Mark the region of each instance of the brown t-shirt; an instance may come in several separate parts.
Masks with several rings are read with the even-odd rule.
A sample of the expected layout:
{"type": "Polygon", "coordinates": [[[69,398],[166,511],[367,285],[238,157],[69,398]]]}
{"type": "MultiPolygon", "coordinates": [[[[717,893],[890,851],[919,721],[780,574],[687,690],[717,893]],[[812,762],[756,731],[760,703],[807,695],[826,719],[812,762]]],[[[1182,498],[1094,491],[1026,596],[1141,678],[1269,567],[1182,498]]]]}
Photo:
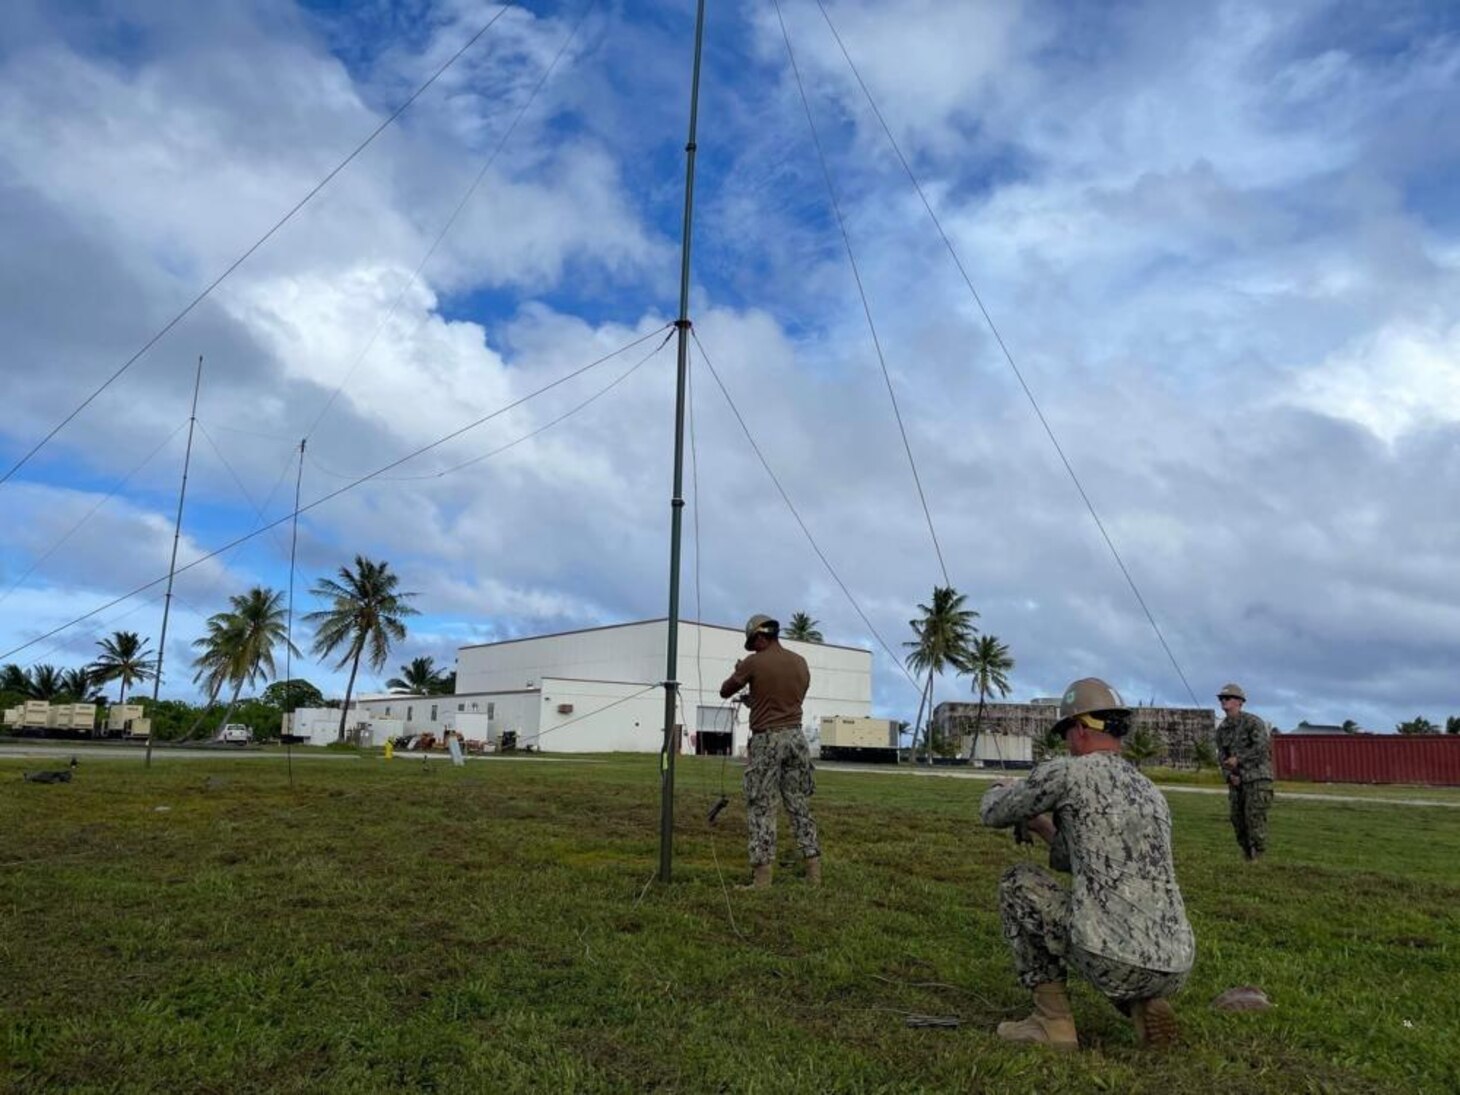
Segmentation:
{"type": "Polygon", "coordinates": [[[750,725],[752,732],[784,726],[800,726],[802,721],[802,703],[809,687],[809,669],[805,658],[775,643],[763,651],[752,653],[740,661],[731,676],[725,683],[724,690],[736,691],[748,684],[750,688],[750,725]]]}

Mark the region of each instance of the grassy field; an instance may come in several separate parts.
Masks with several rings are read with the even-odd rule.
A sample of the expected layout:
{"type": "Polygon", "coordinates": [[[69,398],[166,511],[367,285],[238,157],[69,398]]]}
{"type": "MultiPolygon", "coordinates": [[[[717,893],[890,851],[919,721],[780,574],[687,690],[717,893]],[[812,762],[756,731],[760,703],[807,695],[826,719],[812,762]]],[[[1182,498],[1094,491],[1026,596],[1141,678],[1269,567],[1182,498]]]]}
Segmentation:
{"type": "MultiPolygon", "coordinates": [[[[806,887],[787,857],[769,893],[728,890],[743,874],[743,811],[737,799],[712,830],[704,817],[720,790],[718,761],[681,762],[675,883],[649,885],[657,859],[657,775],[654,757],[581,764],[485,759],[461,769],[413,760],[297,761],[292,790],[283,764],[270,760],[111,762],[84,760],[71,785],[22,784],[19,772],[39,762],[0,761],[0,914],[0,1084],[10,1090],[543,1091],[1449,1092],[1460,1088],[1453,1023],[1460,975],[1460,810],[1310,802],[1278,804],[1270,860],[1241,865],[1219,796],[1173,794],[1178,865],[1199,944],[1198,965],[1178,1005],[1187,1039],[1182,1051],[1158,1056],[1136,1050],[1128,1023],[1083,985],[1074,990],[1083,1052],[1066,1058],[999,1043],[992,1026],[1027,1012],[1027,996],[1015,985],[992,898],[1000,871],[1026,853],[975,823],[979,782],[823,772],[815,802],[827,849],[825,888],[806,887]],[[1266,1014],[1219,1014],[1207,1005],[1220,990],[1245,983],[1263,986],[1278,1005],[1266,1014]],[[960,1029],[909,1029],[909,1014],[959,1017],[960,1029]]],[[[733,800],[739,769],[724,774],[733,800]]]]}

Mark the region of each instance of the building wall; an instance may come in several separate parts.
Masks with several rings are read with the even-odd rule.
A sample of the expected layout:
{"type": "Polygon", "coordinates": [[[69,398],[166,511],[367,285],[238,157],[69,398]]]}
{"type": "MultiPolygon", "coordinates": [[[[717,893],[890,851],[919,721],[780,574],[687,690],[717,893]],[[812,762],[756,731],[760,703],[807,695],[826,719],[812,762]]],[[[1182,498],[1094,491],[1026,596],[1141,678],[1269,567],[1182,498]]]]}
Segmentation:
{"type": "MultiPolygon", "coordinates": [[[[1162,749],[1154,763],[1186,767],[1195,763],[1195,744],[1201,739],[1214,740],[1216,721],[1214,711],[1203,708],[1135,707],[1133,730],[1145,727],[1153,732],[1162,749]]],[[[1041,739],[1057,718],[1058,708],[1056,702],[1014,703],[990,703],[985,704],[982,726],[985,732],[1041,739]]],[[[978,709],[977,703],[947,702],[936,705],[932,721],[936,731],[945,734],[956,727],[964,736],[966,750],[978,709]]]]}
{"type": "MultiPolygon", "coordinates": [[[[483,693],[539,686],[543,677],[648,684],[662,681],[665,673],[667,628],[663,619],[462,648],[458,651],[457,686],[461,693],[483,693]]],[[[809,700],[868,708],[837,713],[871,714],[871,651],[850,647],[783,640],[784,645],[807,658],[812,677],[809,700]]],[[[678,639],[677,677],[682,685],[714,694],[744,653],[743,634],[739,629],[681,621],[678,639]]]]}
{"type": "MultiPolygon", "coordinates": [[[[656,751],[663,745],[664,697],[662,685],[666,656],[666,626],[661,620],[462,648],[458,655],[458,688],[481,703],[489,699],[499,704],[493,732],[517,728],[520,741],[550,751],[656,751]],[[504,690],[511,687],[521,696],[510,716],[502,715],[504,690]],[[559,713],[560,705],[572,705],[572,713],[559,713]]],[[[693,752],[699,731],[733,729],[733,752],[744,753],[747,730],[742,712],[719,697],[718,688],[745,653],[740,629],[682,622],[677,657],[680,703],[675,722],[683,729],[682,751],[693,752]]],[[[857,648],[783,640],[786,646],[807,659],[812,681],[803,709],[805,725],[812,733],[822,717],[833,715],[866,716],[871,712],[871,652],[857,648]]]]}
{"type": "Polygon", "coordinates": [[[387,695],[368,696],[352,701],[351,726],[361,719],[401,721],[406,734],[434,733],[439,739],[447,730],[458,729],[458,714],[477,716],[463,721],[462,732],[470,724],[473,738],[483,715],[487,721],[488,740],[496,741],[504,730],[513,730],[521,736],[536,731],[540,708],[540,690],[535,688],[496,693],[461,693],[435,696],[387,695]]]}

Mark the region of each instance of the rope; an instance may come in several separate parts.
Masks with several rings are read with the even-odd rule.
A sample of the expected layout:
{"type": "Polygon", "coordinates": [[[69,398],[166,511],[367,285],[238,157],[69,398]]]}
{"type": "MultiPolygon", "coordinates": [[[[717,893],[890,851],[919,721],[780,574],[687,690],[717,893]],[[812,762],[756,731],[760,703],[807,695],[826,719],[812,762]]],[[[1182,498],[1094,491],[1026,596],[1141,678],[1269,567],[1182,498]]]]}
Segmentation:
{"type": "Polygon", "coordinates": [[[815,0],[840,50],[943,243],[1039,422],[1096,525],[1102,538],[1194,705],[1202,706],[1189,682],[1072,465],[980,295],[879,108],[851,57],[822,0],[815,0]]]}
{"type": "Polygon", "coordinates": [[[952,585],[931,514],[872,314],[864,285],[809,103],[784,20],[779,0],[773,0],[791,68],[821,168],[831,205],[843,242],[881,371],[885,382],[918,495],[943,578],[946,587],[952,585]]]}
{"type": "Polygon", "coordinates": [[[0,604],[7,599],[47,560],[72,536],[107,502],[117,495],[131,479],[156,457],[177,435],[186,423],[182,422],[140,462],[118,480],[107,494],[93,505],[91,509],[45,551],[42,555],[35,559],[27,570],[0,595],[0,604]]]}
{"type": "MultiPolygon", "coordinates": [[[[662,342],[628,369],[594,394],[543,425],[495,449],[435,473],[415,476],[377,476],[380,481],[402,482],[430,480],[440,478],[498,455],[530,439],[560,423],[588,406],[620,384],[652,358],[662,351],[674,334],[672,327],[662,342]]],[[[342,479],[349,479],[353,477],[324,468],[312,455],[309,462],[318,470],[327,475],[342,479]]]]}
{"type": "MultiPolygon", "coordinates": [[[[197,425],[214,453],[226,469],[246,501],[254,511],[257,518],[262,521],[264,517],[263,509],[256,503],[234,468],[224,455],[214,439],[202,422],[198,422],[197,425]]],[[[287,554],[283,544],[275,534],[271,538],[282,554],[287,554]]]]}
{"type": "MultiPolygon", "coordinates": [[[[177,569],[179,574],[245,543],[258,535],[317,507],[412,459],[441,445],[590,370],[615,356],[644,342],[664,331],[661,327],[596,360],[545,385],[528,394],[393,461],[374,472],[368,473],[304,506],[299,507],[264,526],[237,538],[177,569]]],[[[91,611],[13,648],[0,655],[0,661],[49,638],[167,580],[164,575],[106,603],[91,611]]]]}
{"type": "MultiPolygon", "coordinates": [[[[343,389],[367,357],[409,291],[419,280],[424,269],[479,187],[527,111],[531,106],[598,0],[590,0],[581,15],[507,128],[458,203],[401,289],[360,353],[304,434],[306,439],[313,435],[343,389]]],[[[507,10],[505,4],[494,19],[507,10]]]]}
{"type": "Polygon", "coordinates": [[[691,335],[722,395],[725,399],[752,449],[815,553],[864,624],[906,679],[921,693],[922,686],[911,675],[902,661],[876,629],[848,587],[838,574],[820,547],[783,486],[769,464],[700,341],[697,333],[692,328],[691,335]]]}
{"type": "Polygon", "coordinates": [[[393,112],[255,242],[199,293],[59,423],[19,459],[0,479],[0,484],[7,482],[45,445],[190,313],[327,185],[451,67],[509,9],[505,4],[459,49],[450,57],[393,112]]]}
{"type": "Polygon", "coordinates": [[[601,707],[568,720],[545,730],[538,730],[536,734],[536,742],[548,735],[562,730],[576,723],[595,716],[615,707],[641,697],[663,686],[660,682],[655,682],[644,687],[637,692],[617,699],[601,707]]]}

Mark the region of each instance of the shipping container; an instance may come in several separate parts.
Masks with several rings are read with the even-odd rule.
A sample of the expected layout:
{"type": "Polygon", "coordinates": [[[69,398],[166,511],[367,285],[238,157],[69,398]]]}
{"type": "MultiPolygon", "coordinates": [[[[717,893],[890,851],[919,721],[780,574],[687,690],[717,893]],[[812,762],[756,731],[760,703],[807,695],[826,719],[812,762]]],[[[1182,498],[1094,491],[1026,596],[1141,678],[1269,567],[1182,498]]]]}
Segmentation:
{"type": "Polygon", "coordinates": [[[143,717],[143,706],[139,704],[111,704],[108,710],[107,727],[108,731],[121,731],[126,729],[129,721],[143,717]]]}
{"type": "Polygon", "coordinates": [[[1033,766],[1033,740],[1027,736],[983,733],[979,735],[973,746],[971,757],[976,767],[1020,767],[1027,768],[1033,766]]]}
{"type": "Polygon", "coordinates": [[[898,723],[885,719],[850,716],[823,716],[819,722],[819,756],[827,760],[839,760],[896,763],[899,732],[898,723]]]}
{"type": "Polygon", "coordinates": [[[820,719],[820,736],[823,747],[876,748],[881,749],[898,747],[897,724],[889,720],[863,717],[831,716],[820,719]]]}
{"type": "Polygon", "coordinates": [[[1381,784],[1405,783],[1443,786],[1460,786],[1460,736],[1440,735],[1273,735],[1272,742],[1275,775],[1278,779],[1381,784]]]}

